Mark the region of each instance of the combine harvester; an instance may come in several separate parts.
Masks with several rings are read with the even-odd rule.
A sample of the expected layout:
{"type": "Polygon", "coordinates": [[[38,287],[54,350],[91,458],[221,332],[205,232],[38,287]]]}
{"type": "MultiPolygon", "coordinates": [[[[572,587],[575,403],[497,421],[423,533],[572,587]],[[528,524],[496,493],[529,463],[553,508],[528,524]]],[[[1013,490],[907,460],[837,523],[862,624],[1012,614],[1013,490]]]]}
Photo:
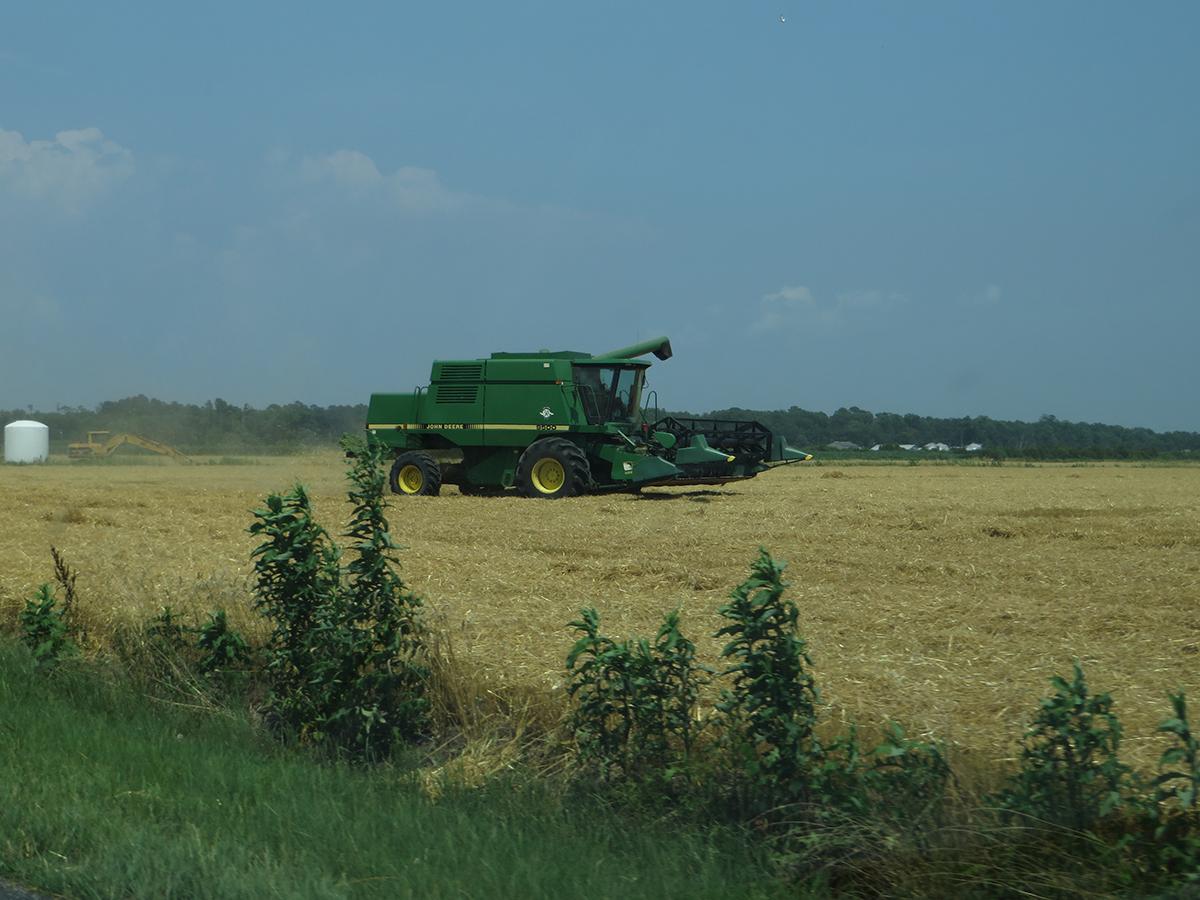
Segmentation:
{"type": "Polygon", "coordinates": [[[93,431],[88,433],[87,443],[69,443],[68,454],[70,459],[91,459],[108,457],[120,444],[129,443],[168,456],[184,464],[191,464],[192,460],[174,448],[133,434],[124,433],[111,437],[106,441],[98,440],[110,434],[106,431],[93,431]]]}
{"type": "Polygon", "coordinates": [[[495,353],[488,359],[433,362],[430,386],[411,393],[376,393],[371,396],[367,427],[369,441],[389,447],[395,459],[389,476],[393,492],[404,495],[437,495],[443,484],[456,484],[463,494],[498,493],[511,487],[532,498],[554,498],[606,491],[634,491],[651,486],[722,484],[752,478],[772,466],[811,459],[757,422],[664,417],[640,407],[648,362],[637,359],[649,353],[664,361],[672,356],[669,339],[660,338],[596,356],[581,352],[495,353]]]}

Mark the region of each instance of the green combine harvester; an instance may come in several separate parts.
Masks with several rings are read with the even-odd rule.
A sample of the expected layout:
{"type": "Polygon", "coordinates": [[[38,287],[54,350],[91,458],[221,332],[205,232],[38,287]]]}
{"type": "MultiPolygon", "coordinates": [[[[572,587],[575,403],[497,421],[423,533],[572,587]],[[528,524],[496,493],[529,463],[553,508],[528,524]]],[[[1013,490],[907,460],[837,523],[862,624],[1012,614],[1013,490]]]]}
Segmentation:
{"type": "Polygon", "coordinates": [[[410,393],[376,393],[371,396],[367,428],[370,441],[392,449],[391,488],[398,495],[438,495],[443,484],[455,484],[463,494],[499,493],[513,487],[529,497],[554,498],[606,491],[633,491],[657,485],[712,485],[749,479],[773,466],[810,459],[757,422],[665,417],[641,408],[645,374],[651,363],[638,358],[651,353],[662,361],[672,356],[669,339],[660,338],[596,356],[581,352],[493,353],[489,359],[433,362],[430,387],[410,393]]]}

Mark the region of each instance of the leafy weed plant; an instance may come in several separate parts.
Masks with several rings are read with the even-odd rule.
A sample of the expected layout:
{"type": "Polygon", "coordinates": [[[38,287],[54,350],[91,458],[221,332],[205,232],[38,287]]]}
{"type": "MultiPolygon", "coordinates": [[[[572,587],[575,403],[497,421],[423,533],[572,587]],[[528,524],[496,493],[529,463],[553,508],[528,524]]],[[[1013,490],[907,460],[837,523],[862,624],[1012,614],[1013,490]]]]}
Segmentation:
{"type": "Polygon", "coordinates": [[[1157,819],[1152,850],[1159,868],[1169,874],[1183,874],[1192,884],[1200,884],[1200,742],[1192,731],[1188,717],[1185,691],[1168,695],[1174,714],[1160,724],[1158,731],[1175,735],[1179,744],[1166,750],[1160,758],[1159,767],[1165,770],[1153,782],[1155,811],[1157,819]]]}
{"type": "Polygon", "coordinates": [[[428,671],[419,659],[424,633],[420,599],[407,592],[395,570],[397,545],[392,541],[385,513],[381,451],[356,438],[346,440],[355,460],[348,474],[353,515],[347,533],[353,558],[342,567],[343,552],[313,518],[311,503],[302,484],[285,495],[269,495],[249,531],[264,540],[254,552],[257,583],[255,606],[274,626],[267,649],[269,678],[273,687],[266,707],[278,727],[302,738],[322,741],[359,759],[387,756],[396,741],[412,741],[424,731],[428,702],[424,695],[428,671]]]}
{"type": "Polygon", "coordinates": [[[1054,696],[1041,699],[1041,708],[1025,736],[1021,770],[1010,778],[1008,786],[998,795],[1000,808],[1035,821],[1053,824],[1081,833],[1093,829],[1098,821],[1120,810],[1124,802],[1129,770],[1117,758],[1123,728],[1113,711],[1110,694],[1090,694],[1080,664],[1076,660],[1071,683],[1056,675],[1049,679],[1056,690],[1054,696]]]}
{"type": "Polygon", "coordinates": [[[64,657],[77,651],[77,646],[70,640],[66,607],[59,607],[54,591],[48,583],[41,585],[34,599],[26,601],[25,608],[20,614],[23,640],[32,652],[35,660],[43,667],[51,667],[64,657]]]}
{"type": "Polygon", "coordinates": [[[222,608],[212,612],[208,621],[198,628],[197,648],[203,654],[198,663],[198,671],[205,676],[214,677],[244,669],[251,663],[251,648],[244,638],[236,631],[229,627],[226,610],[222,608]]]}
{"type": "Polygon", "coordinates": [[[751,566],[751,577],[736,589],[721,611],[728,623],[717,634],[730,639],[722,656],[731,662],[721,676],[733,682],[721,691],[717,718],[706,723],[695,715],[701,687],[714,679],[694,662],[692,644],[679,633],[677,615],[669,614],[653,642],[635,637],[623,642],[602,635],[596,610],[587,608],[572,626],[582,633],[567,659],[570,695],[575,704],[568,720],[579,746],[579,762],[597,767],[609,780],[607,795],[618,803],[658,814],[668,798],[671,817],[738,826],[748,821],[766,838],[777,864],[790,880],[804,880],[812,886],[832,872],[844,872],[851,861],[881,856],[882,848],[908,847],[930,853],[932,840],[922,835],[942,824],[950,768],[939,746],[909,739],[899,725],[889,724],[883,741],[870,749],[859,741],[857,728],[823,746],[816,734],[820,700],[805,645],[797,629],[798,609],[784,597],[783,565],[763,550],[751,566]],[[647,791],[648,785],[667,783],[683,770],[687,775],[687,794],[647,791]]]}
{"type": "Polygon", "coordinates": [[[696,662],[694,644],[679,632],[678,612],[669,613],[652,643],[641,637],[619,642],[600,634],[599,616],[594,608],[587,608],[570,626],[583,633],[565,660],[569,674],[568,695],[576,701],[568,723],[578,744],[578,757],[581,764],[594,764],[605,777],[615,765],[627,776],[659,771],[666,782],[687,767],[699,728],[694,716],[699,693],[710,671],[696,662]]]}
{"type": "Polygon", "coordinates": [[[1168,695],[1175,714],[1160,724],[1157,732],[1175,734],[1181,746],[1173,747],[1164,752],[1160,760],[1160,768],[1168,766],[1176,767],[1155,778],[1156,798],[1159,803],[1173,803],[1180,813],[1194,813],[1198,810],[1197,802],[1200,797],[1200,740],[1193,734],[1188,717],[1185,692],[1168,695]]]}
{"type": "Polygon", "coordinates": [[[51,546],[56,581],[63,590],[64,597],[60,607],[53,590],[48,583],[41,585],[34,599],[26,601],[25,608],[19,615],[23,641],[31,650],[39,665],[46,667],[52,667],[65,657],[76,653],[79,648],[76,638],[78,630],[71,618],[76,605],[76,573],[67,564],[57,549],[51,546]]]}
{"type": "Polygon", "coordinates": [[[717,710],[723,716],[726,738],[743,766],[752,788],[770,805],[784,797],[793,802],[809,799],[812,771],[820,765],[823,751],[815,730],[818,720],[819,690],[808,668],[812,665],[797,627],[798,608],[782,595],[789,583],[782,579],[784,564],[773,559],[764,549],[751,566],[752,576],[732,593],[730,602],[717,610],[730,623],[718,631],[716,636],[731,638],[720,655],[732,663],[721,675],[733,677],[732,689],[723,689],[717,710]]]}

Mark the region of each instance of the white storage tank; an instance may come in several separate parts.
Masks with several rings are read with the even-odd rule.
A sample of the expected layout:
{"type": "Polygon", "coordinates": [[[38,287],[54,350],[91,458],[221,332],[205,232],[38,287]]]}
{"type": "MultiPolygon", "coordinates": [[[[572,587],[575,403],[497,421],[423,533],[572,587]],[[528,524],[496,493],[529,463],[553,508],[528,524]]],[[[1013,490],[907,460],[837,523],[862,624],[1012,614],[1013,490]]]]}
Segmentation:
{"type": "Polygon", "coordinates": [[[49,427],[41,423],[25,420],[9,423],[4,430],[4,451],[6,463],[29,463],[48,460],[49,454],[49,427]]]}

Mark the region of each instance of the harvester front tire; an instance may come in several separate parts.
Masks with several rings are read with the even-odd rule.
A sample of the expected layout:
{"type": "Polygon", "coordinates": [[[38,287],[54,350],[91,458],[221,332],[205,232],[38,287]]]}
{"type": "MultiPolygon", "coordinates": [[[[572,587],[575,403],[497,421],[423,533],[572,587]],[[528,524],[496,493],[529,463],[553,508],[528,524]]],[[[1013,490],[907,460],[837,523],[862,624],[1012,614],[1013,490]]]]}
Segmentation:
{"type": "Polygon", "coordinates": [[[518,462],[516,477],[516,487],[528,497],[549,499],[585,494],[590,480],[590,467],[582,450],[572,442],[563,438],[547,438],[531,444],[522,454],[518,462]]]}
{"type": "Polygon", "coordinates": [[[439,494],[442,482],[439,464],[429,454],[418,451],[409,451],[397,457],[392,466],[390,476],[390,484],[392,492],[399,495],[418,496],[435,496],[439,494]]]}

